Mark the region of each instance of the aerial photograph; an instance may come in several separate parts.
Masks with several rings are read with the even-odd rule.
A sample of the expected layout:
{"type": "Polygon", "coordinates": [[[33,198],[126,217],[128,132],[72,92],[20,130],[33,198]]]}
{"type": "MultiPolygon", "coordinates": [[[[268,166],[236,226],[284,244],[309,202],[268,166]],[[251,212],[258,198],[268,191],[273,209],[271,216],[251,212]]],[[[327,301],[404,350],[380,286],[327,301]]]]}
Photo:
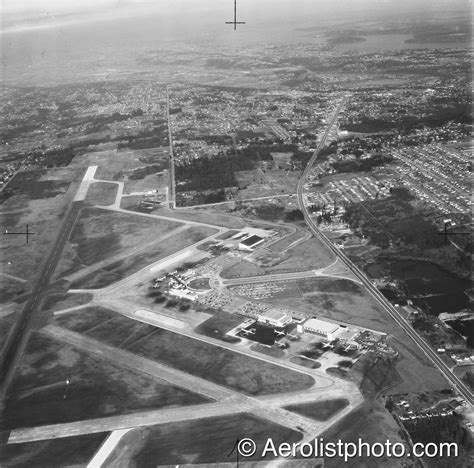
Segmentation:
{"type": "Polygon", "coordinates": [[[472,2],[465,0],[0,0],[0,468],[282,467],[287,468],[470,468],[474,466],[474,351],[473,198],[472,2]]]}

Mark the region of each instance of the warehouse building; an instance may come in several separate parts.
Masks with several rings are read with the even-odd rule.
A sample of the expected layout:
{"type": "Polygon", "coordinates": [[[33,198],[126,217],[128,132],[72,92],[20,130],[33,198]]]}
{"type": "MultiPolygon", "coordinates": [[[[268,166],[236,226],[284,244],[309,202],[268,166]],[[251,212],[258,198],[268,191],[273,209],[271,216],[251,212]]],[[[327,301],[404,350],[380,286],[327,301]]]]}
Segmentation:
{"type": "Polygon", "coordinates": [[[276,328],[283,328],[291,323],[292,321],[291,317],[283,311],[275,310],[270,310],[262,314],[257,317],[257,322],[264,324],[269,325],[276,328]]]}
{"type": "Polygon", "coordinates": [[[252,251],[255,247],[259,245],[265,241],[265,239],[257,235],[252,235],[239,242],[239,249],[242,250],[252,251]]]}
{"type": "Polygon", "coordinates": [[[325,321],[315,318],[311,318],[298,327],[302,327],[303,331],[306,332],[311,333],[322,336],[326,338],[331,341],[335,339],[337,334],[342,328],[337,324],[325,321]]]}

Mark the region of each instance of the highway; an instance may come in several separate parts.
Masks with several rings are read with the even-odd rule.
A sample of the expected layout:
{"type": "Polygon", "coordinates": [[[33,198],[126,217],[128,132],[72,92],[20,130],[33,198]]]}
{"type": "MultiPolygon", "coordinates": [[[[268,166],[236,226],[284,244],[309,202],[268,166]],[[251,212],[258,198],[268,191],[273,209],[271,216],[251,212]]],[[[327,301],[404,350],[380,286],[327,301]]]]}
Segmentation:
{"type": "Polygon", "coordinates": [[[169,188],[170,197],[169,204],[169,208],[174,209],[176,205],[175,179],[175,168],[174,153],[172,135],[171,125],[170,106],[169,87],[167,85],[166,92],[167,111],[168,131],[169,142],[170,160],[170,170],[169,177],[170,175],[169,188]]]}
{"type": "Polygon", "coordinates": [[[327,236],[318,229],[317,225],[310,216],[308,209],[305,203],[303,194],[305,183],[313,165],[317,158],[320,152],[324,147],[331,129],[335,123],[345,103],[345,98],[339,105],[327,127],[325,132],[316,149],[308,163],[298,183],[297,194],[299,208],[303,212],[306,223],[315,236],[331,250],[356,276],[363,284],[371,295],[377,302],[419,347],[428,358],[443,375],[448,381],[471,405],[474,404],[474,399],[473,395],[465,384],[458,377],[453,374],[448,366],[438,355],[425,340],[420,337],[413,329],[411,325],[392,305],[357,266],[339,249],[337,248],[327,236]]]}

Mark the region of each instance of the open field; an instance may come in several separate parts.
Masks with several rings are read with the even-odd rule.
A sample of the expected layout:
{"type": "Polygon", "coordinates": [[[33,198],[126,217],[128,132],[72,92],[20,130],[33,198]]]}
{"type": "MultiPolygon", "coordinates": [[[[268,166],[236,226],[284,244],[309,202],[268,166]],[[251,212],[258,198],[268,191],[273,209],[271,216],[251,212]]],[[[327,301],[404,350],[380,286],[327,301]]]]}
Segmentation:
{"type": "Polygon", "coordinates": [[[71,180],[50,180],[48,176],[49,171],[42,169],[38,170],[19,171],[12,179],[8,185],[8,189],[14,193],[25,196],[31,199],[38,199],[53,198],[60,194],[64,194],[68,190],[71,180]]]}
{"type": "Polygon", "coordinates": [[[237,198],[242,200],[268,196],[276,196],[286,194],[292,194],[296,193],[297,185],[300,172],[298,171],[290,172],[277,169],[268,169],[264,172],[260,169],[246,171],[239,171],[235,173],[240,190],[237,198]]]}
{"type": "Polygon", "coordinates": [[[287,298],[280,295],[276,298],[269,298],[264,300],[275,305],[289,308],[309,316],[314,315],[320,315],[337,321],[341,321],[368,328],[384,331],[385,320],[381,313],[369,298],[361,287],[347,280],[323,278],[316,278],[312,279],[296,280],[297,287],[294,291],[294,296],[289,289],[287,298]],[[300,292],[303,297],[297,297],[300,292]]]}
{"type": "Polygon", "coordinates": [[[341,399],[328,400],[303,404],[286,406],[285,409],[310,418],[320,421],[327,421],[338,412],[350,404],[348,400],[340,398],[341,399]]]}
{"type": "Polygon", "coordinates": [[[128,276],[145,267],[209,236],[216,232],[210,228],[198,227],[192,227],[188,229],[151,246],[145,251],[125,258],[109,264],[86,275],[72,282],[71,288],[84,288],[91,289],[105,287],[128,276]]]}
{"type": "MultiPolygon", "coordinates": [[[[76,184],[71,184],[70,189],[65,195],[58,195],[53,198],[31,199],[23,194],[15,195],[6,200],[1,206],[1,216],[2,228],[11,232],[24,232],[28,223],[31,234],[27,245],[25,236],[17,235],[9,235],[3,236],[0,251],[0,270],[4,273],[27,280],[32,280],[42,260],[49,249],[59,227],[58,221],[64,214],[68,203],[72,198],[76,184]]],[[[64,182],[69,184],[76,174],[63,168],[64,182]]],[[[52,170],[47,174],[54,174],[59,171],[52,170]]]]}
{"type": "Polygon", "coordinates": [[[233,216],[216,213],[210,210],[201,208],[190,210],[174,210],[172,211],[164,207],[160,207],[152,212],[155,214],[183,220],[188,220],[230,228],[228,229],[241,229],[248,226],[250,224],[243,219],[233,216]]]}
{"type": "Polygon", "coordinates": [[[49,311],[53,312],[87,304],[92,300],[92,294],[82,293],[73,294],[69,293],[59,293],[57,294],[49,295],[45,300],[42,307],[43,311],[49,311]]]}
{"type": "Polygon", "coordinates": [[[102,182],[93,182],[89,187],[86,198],[86,201],[93,205],[107,206],[113,204],[115,201],[118,189],[118,185],[117,184],[102,182]]]}
{"type": "Polygon", "coordinates": [[[320,363],[312,359],[309,359],[303,356],[295,356],[290,359],[290,362],[312,369],[316,369],[322,366],[320,363]]]}
{"type": "Polygon", "coordinates": [[[221,276],[226,279],[283,273],[305,271],[322,268],[328,266],[334,258],[317,239],[313,238],[295,246],[282,254],[273,251],[261,250],[254,255],[255,263],[243,260],[222,271],[221,276]]]}
{"type": "Polygon", "coordinates": [[[238,262],[223,270],[220,274],[221,277],[225,279],[233,279],[243,277],[257,276],[262,275],[265,273],[264,269],[254,264],[244,260],[238,262]]]}
{"type": "Polygon", "coordinates": [[[294,243],[299,241],[307,235],[307,231],[301,230],[288,236],[273,244],[268,249],[277,253],[281,253],[294,243]]]}
{"type": "Polygon", "coordinates": [[[2,428],[14,428],[57,423],[121,414],[125,414],[147,409],[155,409],[178,405],[198,404],[208,401],[202,397],[159,380],[88,354],[73,347],[36,333],[31,338],[24,360],[18,369],[8,393],[1,421],[2,428]]]}
{"type": "Polygon", "coordinates": [[[314,269],[322,268],[329,265],[334,259],[333,254],[329,251],[316,238],[312,238],[288,250],[282,260],[276,265],[265,269],[267,274],[295,271],[304,271],[314,269]]]}
{"type": "Polygon", "coordinates": [[[142,243],[150,242],[155,239],[158,233],[161,235],[178,227],[178,223],[156,219],[151,219],[95,208],[90,208],[84,210],[72,233],[71,238],[66,246],[65,251],[58,267],[58,271],[64,275],[77,271],[83,266],[88,266],[135,248],[142,243]]]}
{"type": "Polygon", "coordinates": [[[234,328],[243,321],[241,317],[225,312],[219,311],[218,313],[199,325],[195,330],[197,333],[214,338],[227,342],[235,343],[240,341],[240,339],[236,337],[226,336],[226,333],[234,328]]]}
{"type": "Polygon", "coordinates": [[[109,433],[97,433],[79,436],[67,437],[35,442],[4,445],[0,451],[0,465],[5,468],[19,468],[28,466],[38,468],[54,468],[64,467],[66,462],[68,466],[86,466],[107,437],[109,433]]]}
{"type": "MultiPolygon", "coordinates": [[[[384,408],[382,404],[375,401],[371,401],[365,403],[358,409],[342,419],[332,427],[322,436],[326,442],[331,442],[336,443],[339,439],[345,442],[352,442],[357,444],[359,437],[365,442],[371,444],[378,442],[384,444],[386,440],[390,440],[392,444],[399,442],[403,443],[404,441],[400,436],[400,429],[396,422],[388,411],[384,408]]],[[[370,457],[357,458],[358,465],[367,468],[378,468],[382,466],[391,468],[400,467],[400,459],[384,457],[380,458],[370,457]]],[[[341,468],[349,465],[339,458],[325,458],[325,467],[334,468],[341,468]]]]}
{"type": "Polygon", "coordinates": [[[97,179],[115,181],[120,181],[125,180],[138,169],[152,164],[146,162],[150,160],[146,155],[145,150],[135,151],[117,151],[114,149],[110,150],[98,151],[84,154],[79,157],[76,157],[74,162],[79,162],[83,165],[97,165],[98,167],[95,177],[97,179]]]}
{"type": "MultiPolygon", "coordinates": [[[[154,468],[160,465],[170,465],[226,462],[231,463],[235,462],[237,456],[235,452],[228,457],[236,443],[236,439],[248,437],[253,439],[259,447],[263,447],[267,439],[271,437],[276,445],[285,442],[298,442],[301,438],[300,433],[276,424],[271,423],[247,414],[229,416],[160,425],[134,430],[125,435],[115,450],[106,462],[105,466],[110,468],[118,466],[136,466],[142,468],[154,468]]],[[[259,450],[255,456],[244,459],[250,461],[258,460],[259,450]]],[[[266,459],[270,459],[268,453],[266,459]]]]}
{"type": "Polygon", "coordinates": [[[1,318],[0,321],[0,352],[2,351],[7,339],[11,329],[13,327],[13,323],[12,321],[5,318],[1,318]]]}
{"type": "MultiPolygon", "coordinates": [[[[90,330],[82,332],[97,340],[120,348],[163,364],[236,390],[249,395],[261,395],[301,390],[311,387],[314,383],[313,379],[309,376],[225,349],[136,321],[115,314],[102,311],[104,315],[104,322],[98,325],[95,317],[92,321],[90,330]]],[[[67,327],[68,315],[60,318],[58,323],[67,327]]]]}
{"type": "Polygon", "coordinates": [[[4,304],[13,300],[25,294],[29,290],[28,284],[21,282],[5,276],[0,274],[0,304],[4,304]]]}

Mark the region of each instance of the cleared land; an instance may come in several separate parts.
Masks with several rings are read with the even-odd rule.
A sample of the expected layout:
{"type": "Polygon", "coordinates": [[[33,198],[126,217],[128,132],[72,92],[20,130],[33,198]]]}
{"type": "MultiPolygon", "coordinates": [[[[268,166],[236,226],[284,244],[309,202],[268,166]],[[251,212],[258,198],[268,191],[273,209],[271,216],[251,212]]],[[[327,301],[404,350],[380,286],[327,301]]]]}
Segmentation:
{"type": "Polygon", "coordinates": [[[89,266],[135,248],[139,245],[154,240],[158,233],[162,235],[178,227],[179,223],[156,219],[151,219],[95,208],[90,208],[84,210],[72,233],[71,238],[66,246],[64,253],[57,270],[63,275],[70,274],[85,266],[89,266]]]}
{"type": "Polygon", "coordinates": [[[25,294],[28,290],[28,284],[18,281],[2,275],[0,275],[0,304],[4,304],[11,301],[16,299],[25,294]]]}
{"type": "Polygon", "coordinates": [[[79,279],[72,282],[71,288],[84,288],[91,289],[105,287],[130,275],[149,265],[170,255],[215,233],[215,231],[209,228],[199,227],[191,227],[185,231],[181,232],[174,236],[167,238],[161,242],[150,246],[150,248],[138,254],[130,256],[107,265],[90,273],[79,279]]]}
{"type": "Polygon", "coordinates": [[[87,304],[92,300],[92,295],[87,293],[73,294],[63,293],[59,293],[48,296],[45,300],[43,304],[43,311],[49,311],[53,312],[87,304]]]}
{"type": "Polygon", "coordinates": [[[60,423],[112,415],[132,413],[143,410],[203,403],[209,401],[202,397],[159,380],[86,353],[45,336],[35,333],[30,340],[25,356],[14,378],[5,402],[5,408],[0,421],[3,428],[13,428],[60,423]]]}
{"type": "MultiPolygon", "coordinates": [[[[225,349],[216,347],[210,344],[126,318],[115,314],[101,311],[107,317],[102,324],[97,325],[97,320],[93,320],[91,329],[82,333],[101,342],[117,347],[188,373],[205,379],[217,384],[239,391],[248,395],[261,395],[294,391],[310,388],[314,384],[314,380],[309,376],[225,349]]],[[[68,328],[68,315],[60,318],[58,324],[68,328]]],[[[71,326],[77,327],[77,323],[71,326]]]]}
{"type": "Polygon", "coordinates": [[[240,342],[240,339],[236,337],[227,336],[226,333],[234,328],[243,321],[242,317],[237,316],[229,313],[219,311],[212,317],[205,321],[195,328],[195,331],[200,334],[224,341],[233,343],[240,342]]]}
{"type": "Polygon", "coordinates": [[[327,421],[338,412],[344,408],[349,404],[349,401],[345,399],[336,399],[332,400],[328,400],[297,405],[290,405],[285,407],[285,409],[310,418],[320,421],[327,421]]]}
{"type": "Polygon", "coordinates": [[[107,437],[109,433],[98,433],[79,436],[69,437],[26,443],[3,445],[0,451],[0,465],[5,468],[27,467],[44,468],[52,468],[68,466],[86,466],[90,461],[95,453],[107,437]]]}
{"type": "MultiPolygon", "coordinates": [[[[0,259],[0,270],[7,274],[27,280],[32,280],[37,272],[46,252],[51,248],[51,241],[55,239],[58,226],[58,220],[64,215],[67,204],[71,199],[74,190],[71,190],[64,195],[60,194],[53,198],[47,198],[48,193],[43,193],[44,198],[30,198],[27,194],[27,188],[24,193],[20,193],[9,198],[1,204],[2,214],[2,228],[11,232],[24,232],[28,223],[30,232],[35,234],[30,236],[28,245],[24,236],[3,236],[0,259]]],[[[61,175],[65,183],[69,184],[75,177],[80,178],[80,174],[62,168],[61,175]]],[[[58,171],[52,170],[47,173],[53,175],[58,171]]]]}
{"type": "MultiPolygon", "coordinates": [[[[378,442],[384,444],[388,439],[393,444],[397,442],[404,443],[400,435],[400,428],[389,412],[379,403],[375,401],[368,401],[355,411],[350,413],[324,434],[322,436],[326,442],[337,443],[339,439],[345,442],[357,443],[360,437],[365,443],[372,444],[378,442]]],[[[356,459],[360,466],[375,468],[383,466],[393,468],[400,466],[400,459],[385,457],[380,458],[366,457],[364,456],[356,459]]],[[[339,468],[344,465],[347,466],[342,460],[337,458],[326,458],[324,467],[339,468]]]]}
{"type": "Polygon", "coordinates": [[[292,244],[301,240],[308,234],[307,231],[297,231],[297,232],[288,236],[273,244],[269,248],[270,250],[278,253],[282,252],[288,248],[292,244]]]}
{"type": "MultiPolygon", "coordinates": [[[[122,440],[106,462],[105,467],[115,467],[122,462],[126,466],[136,466],[142,468],[155,467],[161,465],[170,465],[226,462],[234,463],[238,457],[235,452],[229,457],[238,438],[251,437],[259,447],[263,447],[267,439],[271,437],[276,445],[285,442],[293,443],[302,439],[300,433],[276,424],[270,423],[250,415],[238,415],[153,426],[132,431],[124,436],[122,440]]],[[[258,455],[262,452],[258,450],[255,456],[244,459],[250,461],[259,460],[258,455]]]]}
{"type": "Polygon", "coordinates": [[[113,204],[115,201],[118,189],[118,185],[113,183],[99,182],[93,182],[89,187],[86,198],[86,201],[93,205],[107,206],[113,204]]]}
{"type": "Polygon", "coordinates": [[[222,271],[221,276],[226,279],[271,274],[285,273],[303,271],[322,268],[328,266],[334,259],[333,255],[316,239],[312,238],[292,248],[281,254],[273,251],[264,250],[259,252],[255,255],[255,264],[247,261],[242,261],[222,271]]]}

